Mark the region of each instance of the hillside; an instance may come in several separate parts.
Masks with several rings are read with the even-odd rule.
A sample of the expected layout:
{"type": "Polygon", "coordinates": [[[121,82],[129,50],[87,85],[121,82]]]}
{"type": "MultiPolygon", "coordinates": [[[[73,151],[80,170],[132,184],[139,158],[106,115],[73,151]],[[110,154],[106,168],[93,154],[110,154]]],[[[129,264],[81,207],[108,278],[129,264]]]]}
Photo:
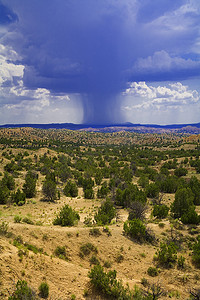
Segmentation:
{"type": "Polygon", "coordinates": [[[39,298],[38,286],[45,281],[49,286],[49,299],[55,300],[76,299],[107,299],[102,293],[91,284],[88,274],[98,264],[104,267],[105,272],[116,270],[116,278],[133,290],[135,297],[122,299],[153,299],[153,293],[157,293],[157,299],[189,299],[191,291],[198,292],[200,279],[199,264],[194,262],[194,251],[200,232],[200,165],[199,157],[200,151],[198,136],[173,134],[158,135],[129,133],[92,133],[63,130],[45,130],[26,128],[0,129],[0,190],[0,270],[1,274],[0,289],[1,299],[6,299],[14,293],[18,280],[25,280],[39,298]],[[172,205],[180,190],[188,191],[188,201],[190,210],[194,208],[197,216],[196,223],[190,220],[185,222],[183,218],[175,216],[172,205]],[[124,223],[133,212],[139,213],[138,202],[142,208],[141,224],[147,228],[145,232],[131,236],[125,230],[124,223]],[[66,204],[73,208],[80,216],[73,226],[52,225],[62,208],[66,204]],[[175,244],[175,258],[169,263],[155,258],[161,250],[162,243],[166,245],[175,244]],[[36,182],[35,191],[32,197],[26,195],[25,201],[17,202],[16,194],[18,189],[27,193],[25,183],[36,182]],[[107,219],[108,207],[103,216],[96,216],[107,199],[112,204],[115,212],[111,220],[107,219]],[[169,210],[166,215],[153,216],[154,205],[165,205],[169,210]],[[67,196],[66,187],[69,182],[77,188],[76,196],[67,196]],[[55,194],[44,193],[44,183],[51,181],[50,188],[55,185],[55,194]],[[141,295],[136,298],[136,286],[141,295]],[[88,243],[90,243],[90,251],[86,251],[88,243]]]}

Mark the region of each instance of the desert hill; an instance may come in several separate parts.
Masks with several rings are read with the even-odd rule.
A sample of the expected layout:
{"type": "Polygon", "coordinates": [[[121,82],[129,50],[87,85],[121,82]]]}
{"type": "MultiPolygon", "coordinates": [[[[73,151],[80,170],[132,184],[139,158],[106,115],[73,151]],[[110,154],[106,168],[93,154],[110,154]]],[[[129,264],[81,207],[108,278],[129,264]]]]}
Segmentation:
{"type": "MultiPolygon", "coordinates": [[[[198,239],[200,224],[185,224],[179,219],[173,217],[171,210],[167,216],[159,218],[152,215],[155,204],[160,201],[170,209],[175,199],[176,192],[163,192],[159,184],[160,189],[153,197],[148,191],[148,187],[162,182],[168,178],[175,178],[177,184],[185,185],[190,184],[191,178],[195,176],[200,184],[200,177],[197,166],[199,151],[198,140],[187,142],[188,136],[184,137],[171,135],[157,139],[154,135],[138,135],[134,136],[137,143],[133,146],[119,143],[111,144],[106,147],[92,143],[97,136],[90,132],[90,146],[77,145],[72,143],[73,134],[77,137],[77,132],[69,131],[45,131],[37,129],[2,129],[0,156],[0,176],[1,188],[4,189],[5,178],[14,178],[15,186],[10,190],[5,203],[0,204],[0,270],[1,274],[0,289],[1,299],[7,299],[15,292],[17,280],[24,280],[39,298],[38,286],[45,281],[49,287],[49,299],[55,300],[76,299],[106,299],[105,295],[93,287],[88,276],[92,268],[99,264],[104,267],[105,272],[116,270],[118,280],[121,280],[124,287],[128,284],[131,290],[140,289],[142,300],[147,294],[152,295],[152,287],[160,288],[162,292],[156,299],[189,299],[191,291],[197,291],[199,287],[200,274],[199,269],[192,259],[193,255],[193,248],[198,239]],[[138,239],[125,234],[124,225],[128,218],[131,207],[117,203],[116,196],[120,189],[128,192],[129,185],[135,189],[135,194],[139,190],[140,195],[147,195],[145,217],[142,222],[152,236],[153,240],[138,239]],[[37,174],[36,189],[35,195],[19,205],[14,202],[12,194],[17,192],[18,187],[22,192],[28,173],[37,174]],[[73,226],[65,226],[53,225],[54,220],[66,203],[79,214],[80,218],[73,226]],[[155,257],[159,251],[161,243],[167,244],[174,243],[177,247],[177,257],[172,265],[164,266],[155,257]],[[99,225],[94,217],[108,198],[113,201],[116,214],[109,223],[99,225]],[[54,176],[56,187],[56,197],[52,200],[44,198],[43,186],[48,176],[54,176]],[[84,189],[84,185],[78,184],[79,176],[95,181],[92,189],[94,197],[87,198],[84,189]],[[78,195],[74,197],[64,195],[64,189],[69,180],[76,183],[78,188],[78,195]],[[58,144],[64,137],[69,138],[69,134],[72,138],[69,144],[58,144]],[[102,196],[99,191],[104,186],[108,187],[107,195],[102,196]],[[173,177],[181,168],[188,171],[178,177],[173,177]],[[95,174],[101,171],[103,175],[99,183],[95,174]],[[148,184],[143,186],[141,178],[148,178],[148,184]],[[112,180],[116,180],[112,189],[110,188],[112,180]],[[52,139],[44,138],[47,132],[52,139]],[[151,147],[156,140],[157,148],[151,147]],[[184,258],[182,266],[180,262],[180,257],[184,258]],[[86,248],[89,243],[90,251],[86,248]],[[22,143],[22,132],[24,143],[22,143]]],[[[88,140],[88,133],[81,132],[81,140],[88,140]]],[[[199,205],[195,205],[195,211],[199,214],[199,205]]],[[[104,134],[108,142],[111,138],[104,134]]],[[[118,139],[120,133],[115,133],[118,139]]]]}

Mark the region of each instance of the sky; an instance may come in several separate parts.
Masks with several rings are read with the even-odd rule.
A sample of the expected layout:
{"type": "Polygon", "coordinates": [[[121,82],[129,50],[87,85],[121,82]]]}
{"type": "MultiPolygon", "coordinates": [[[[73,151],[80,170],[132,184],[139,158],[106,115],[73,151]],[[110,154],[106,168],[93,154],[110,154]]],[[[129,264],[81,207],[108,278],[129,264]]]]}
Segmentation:
{"type": "Polygon", "coordinates": [[[59,0],[0,0],[0,124],[45,123],[71,123],[108,124],[128,122],[146,124],[167,124],[196,123],[200,122],[200,0],[59,0]]]}

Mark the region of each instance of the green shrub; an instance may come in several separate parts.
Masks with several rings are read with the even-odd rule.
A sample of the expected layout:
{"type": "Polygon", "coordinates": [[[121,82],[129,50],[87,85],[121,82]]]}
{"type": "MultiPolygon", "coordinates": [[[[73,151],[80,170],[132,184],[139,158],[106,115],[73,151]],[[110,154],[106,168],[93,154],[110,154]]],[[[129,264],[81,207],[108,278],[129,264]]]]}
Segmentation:
{"type": "Polygon", "coordinates": [[[57,246],[55,250],[54,251],[55,256],[59,257],[61,259],[68,260],[68,256],[67,255],[65,246],[57,246]]]}
{"type": "Polygon", "coordinates": [[[98,252],[97,247],[93,245],[94,244],[88,242],[88,243],[81,245],[80,250],[80,256],[83,257],[88,255],[92,252],[97,254],[98,252]]]}
{"type": "Polygon", "coordinates": [[[193,206],[194,195],[193,194],[190,188],[181,188],[177,190],[175,194],[175,199],[171,206],[171,210],[173,214],[174,218],[179,218],[186,213],[186,215],[188,211],[191,206],[193,206]]]}
{"type": "Polygon", "coordinates": [[[193,262],[197,268],[200,268],[200,236],[198,236],[197,240],[194,245],[193,247],[192,260],[193,262]]]}
{"type": "Polygon", "coordinates": [[[158,275],[158,269],[155,267],[149,267],[147,270],[148,275],[154,277],[158,275]]]}
{"type": "Polygon", "coordinates": [[[146,203],[147,200],[146,195],[143,191],[138,189],[137,185],[131,184],[129,184],[126,188],[122,190],[119,188],[118,187],[116,191],[115,202],[116,204],[125,207],[131,207],[131,205],[133,202],[137,202],[146,203]]]}
{"type": "Polygon", "coordinates": [[[24,217],[22,220],[23,222],[27,224],[34,225],[34,222],[28,217],[24,217]]]}
{"type": "Polygon", "coordinates": [[[3,186],[0,182],[0,204],[6,204],[8,200],[9,194],[10,193],[8,188],[6,187],[8,186],[3,186]]]}
{"type": "Polygon", "coordinates": [[[122,283],[122,282],[116,279],[116,274],[118,273],[114,270],[107,273],[106,273],[101,265],[95,265],[91,270],[88,275],[90,279],[90,281],[94,288],[101,294],[102,294],[110,299],[116,299],[120,300],[121,299],[125,300],[129,300],[133,299],[133,296],[128,286],[125,288],[122,283]]]}
{"type": "Polygon", "coordinates": [[[92,255],[92,257],[90,259],[90,264],[97,265],[101,264],[100,263],[99,259],[94,255],[92,255]]]}
{"type": "Polygon", "coordinates": [[[16,193],[13,193],[11,196],[12,202],[16,203],[18,206],[22,206],[24,203],[25,205],[26,197],[25,193],[20,191],[19,188],[18,188],[16,193]]]}
{"type": "Polygon", "coordinates": [[[194,204],[196,205],[200,205],[200,182],[197,178],[196,176],[192,176],[190,179],[189,183],[189,187],[190,187],[194,195],[194,204]]]}
{"type": "Polygon", "coordinates": [[[16,223],[20,223],[22,219],[23,218],[17,215],[15,216],[14,217],[14,222],[16,223]]]}
{"type": "Polygon", "coordinates": [[[143,222],[139,219],[135,219],[127,221],[124,224],[124,231],[127,235],[136,240],[140,242],[142,242],[146,240],[146,227],[143,222]]]}
{"type": "Polygon", "coordinates": [[[68,181],[63,191],[64,195],[68,197],[77,197],[78,195],[78,189],[76,184],[71,181],[68,181]]]}
{"type": "Polygon", "coordinates": [[[28,243],[24,243],[24,246],[29,250],[35,253],[35,254],[39,253],[43,253],[43,248],[39,248],[36,246],[28,243]]]}
{"type": "Polygon", "coordinates": [[[155,183],[151,183],[146,187],[146,191],[147,197],[151,198],[155,198],[158,197],[159,193],[159,188],[157,184],[155,183]]]}
{"type": "Polygon", "coordinates": [[[149,178],[145,175],[141,175],[138,181],[138,184],[143,188],[144,188],[149,185],[149,178]]]}
{"type": "Polygon", "coordinates": [[[90,229],[89,234],[93,236],[96,236],[97,237],[101,235],[101,233],[99,229],[99,228],[94,227],[90,229]]]}
{"type": "Polygon", "coordinates": [[[46,179],[43,185],[42,190],[44,196],[46,200],[53,202],[56,198],[57,192],[56,187],[56,183],[52,180],[46,179]]]}
{"type": "Polygon", "coordinates": [[[88,188],[84,190],[84,198],[89,199],[93,199],[94,197],[94,192],[92,188],[88,188]]]}
{"type": "Polygon", "coordinates": [[[182,255],[178,258],[177,265],[178,263],[178,268],[183,269],[185,266],[185,257],[183,257],[182,255]]]}
{"type": "Polygon", "coordinates": [[[173,266],[175,263],[177,259],[177,248],[173,242],[172,242],[168,244],[164,243],[161,243],[160,245],[160,249],[156,252],[158,264],[159,263],[161,266],[169,268],[173,266]]]}
{"type": "Polygon", "coordinates": [[[27,198],[31,198],[35,196],[36,192],[36,188],[37,174],[36,174],[32,172],[28,172],[25,178],[25,182],[23,186],[23,191],[25,194],[27,198]]]}
{"type": "Polygon", "coordinates": [[[3,221],[0,225],[0,235],[6,235],[8,231],[8,223],[3,221]]]}
{"type": "Polygon", "coordinates": [[[44,298],[48,298],[49,294],[49,286],[46,282],[42,282],[39,287],[39,291],[40,297],[44,298]]]}
{"type": "Polygon", "coordinates": [[[121,263],[124,259],[124,258],[123,254],[119,253],[118,253],[116,257],[116,261],[117,263],[121,263]]]}
{"type": "Polygon", "coordinates": [[[84,222],[85,226],[90,227],[93,225],[92,220],[92,218],[88,216],[89,217],[85,217],[84,220],[84,222]]]}
{"type": "Polygon", "coordinates": [[[167,205],[163,204],[164,205],[154,205],[153,212],[153,216],[159,218],[159,219],[166,218],[168,214],[169,208],[167,205]]]}
{"type": "Polygon", "coordinates": [[[10,175],[6,172],[5,171],[4,176],[2,179],[2,184],[3,186],[8,188],[10,190],[14,190],[15,186],[15,182],[13,176],[10,175]]]}
{"type": "Polygon", "coordinates": [[[29,287],[28,286],[26,281],[22,280],[23,281],[19,280],[18,281],[16,285],[16,289],[13,293],[8,299],[9,300],[37,300],[38,298],[36,296],[35,292],[29,287]]]}
{"type": "Polygon", "coordinates": [[[196,207],[193,206],[189,207],[188,211],[184,213],[181,217],[181,220],[183,224],[193,224],[198,225],[200,222],[200,217],[195,210],[195,208],[196,207]]]}
{"type": "Polygon", "coordinates": [[[60,212],[56,218],[54,219],[53,224],[54,225],[68,226],[72,226],[81,219],[80,218],[79,214],[68,205],[66,205],[61,208],[60,212]]]}
{"type": "Polygon", "coordinates": [[[114,205],[110,200],[106,200],[106,201],[102,203],[100,208],[98,209],[98,213],[95,214],[94,218],[97,224],[99,225],[103,225],[110,224],[110,223],[114,217],[115,217],[116,213],[114,206],[114,205]]]}
{"type": "Polygon", "coordinates": [[[141,284],[145,287],[146,287],[150,284],[149,283],[147,279],[143,277],[141,280],[141,284]]]}
{"type": "Polygon", "coordinates": [[[106,226],[103,228],[103,232],[106,232],[108,236],[112,236],[112,234],[108,226],[106,226]]]}
{"type": "Polygon", "coordinates": [[[103,266],[106,268],[110,268],[111,266],[111,262],[109,261],[105,261],[103,266]]]}
{"type": "Polygon", "coordinates": [[[100,198],[105,198],[109,192],[109,189],[106,182],[104,182],[101,187],[102,188],[98,189],[97,193],[97,197],[100,198]]]}
{"type": "Polygon", "coordinates": [[[175,168],[174,175],[177,175],[175,176],[179,177],[187,175],[188,172],[187,169],[181,167],[176,169],[175,168]]]}

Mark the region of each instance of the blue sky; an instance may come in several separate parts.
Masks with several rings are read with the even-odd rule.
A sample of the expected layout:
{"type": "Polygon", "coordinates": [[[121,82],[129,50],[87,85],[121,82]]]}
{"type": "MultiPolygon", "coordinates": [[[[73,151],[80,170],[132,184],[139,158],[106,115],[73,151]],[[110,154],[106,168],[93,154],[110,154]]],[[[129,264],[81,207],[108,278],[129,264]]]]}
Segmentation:
{"type": "Polygon", "coordinates": [[[93,123],[114,123],[124,122],[161,124],[184,123],[193,123],[200,122],[200,0],[194,0],[55,0],[0,0],[0,124],[13,123],[50,123],[54,122],[93,123]]]}

